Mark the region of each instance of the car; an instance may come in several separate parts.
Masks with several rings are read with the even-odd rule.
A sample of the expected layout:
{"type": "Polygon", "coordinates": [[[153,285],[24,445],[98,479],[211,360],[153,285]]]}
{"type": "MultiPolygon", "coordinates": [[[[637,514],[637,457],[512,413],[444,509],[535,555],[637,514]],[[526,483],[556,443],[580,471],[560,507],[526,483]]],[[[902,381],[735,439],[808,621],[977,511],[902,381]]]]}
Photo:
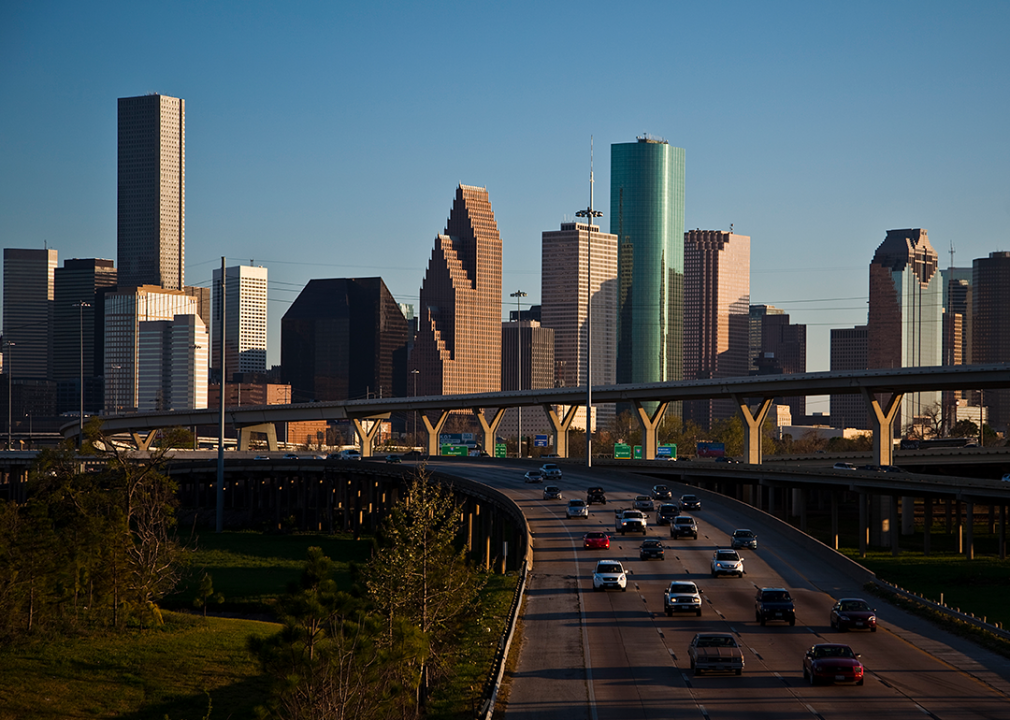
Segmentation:
{"type": "Polygon", "coordinates": [[[560,455],[559,455],[555,453],[545,453],[540,456],[541,459],[556,458],[560,458],[560,455]]]}
{"type": "Polygon", "coordinates": [[[694,612],[697,616],[701,615],[702,606],[699,589],[694,582],[674,579],[664,593],[664,610],[667,616],[671,616],[675,612],[694,612]]]}
{"type": "Polygon", "coordinates": [[[656,559],[665,560],[665,550],[660,540],[656,539],[645,539],[641,544],[639,550],[640,560],[656,559]]]}
{"type": "Polygon", "coordinates": [[[860,655],[854,652],[848,645],[832,643],[821,643],[813,646],[806,651],[803,661],[803,676],[812,686],[822,682],[835,683],[845,682],[860,685],[864,685],[864,668],[859,659],[860,655]]]}
{"type": "Polygon", "coordinates": [[[853,463],[845,462],[837,462],[833,465],[833,469],[838,470],[842,470],[853,471],[857,469],[853,463]]]}
{"type": "Polygon", "coordinates": [[[253,458],[256,461],[263,461],[270,460],[269,456],[262,455],[258,455],[253,458]]]}
{"type": "Polygon", "coordinates": [[[640,532],[645,536],[647,533],[647,520],[645,515],[642,511],[631,509],[615,510],[615,531],[619,531],[622,536],[627,532],[640,532]]]}
{"type": "Polygon", "coordinates": [[[393,454],[389,454],[391,455],[386,455],[384,459],[386,463],[393,464],[401,464],[402,460],[401,456],[393,454]]]}
{"type": "Polygon", "coordinates": [[[566,517],[570,519],[573,518],[579,518],[588,519],[589,516],[587,504],[583,500],[575,498],[577,499],[570,499],[566,509],[566,517]]]}
{"type": "Polygon", "coordinates": [[[858,467],[857,470],[864,472],[885,472],[882,466],[874,464],[867,464],[858,467]]]}
{"type": "Polygon", "coordinates": [[[854,629],[868,629],[872,632],[876,632],[877,622],[875,612],[864,599],[856,598],[843,598],[838,600],[832,608],[830,614],[830,624],[832,628],[841,631],[846,631],[854,629]]]}
{"type": "Polygon", "coordinates": [[[690,537],[697,540],[698,534],[697,523],[693,517],[685,515],[678,515],[673,520],[670,526],[670,536],[676,539],[683,537],[690,537]]]}
{"type": "Polygon", "coordinates": [[[892,473],[903,473],[907,472],[905,469],[895,465],[881,465],[880,467],[883,472],[892,473]]]}
{"type": "Polygon", "coordinates": [[[743,560],[736,550],[720,548],[714,552],[711,562],[711,573],[712,577],[717,577],[721,575],[735,575],[741,578],[745,573],[743,560]]]}
{"type": "Polygon", "coordinates": [[[347,449],[341,450],[338,454],[338,459],[347,460],[362,460],[362,455],[358,450],[354,449],[347,449]]]}
{"type": "Polygon", "coordinates": [[[603,532],[588,532],[583,537],[583,545],[584,549],[609,549],[610,545],[610,536],[603,532]]]}
{"type": "Polygon", "coordinates": [[[292,453],[285,453],[287,454],[283,455],[283,459],[292,460],[298,460],[299,458],[300,457],[296,454],[292,453]]]}
{"type": "Polygon", "coordinates": [[[745,665],[742,649],[734,636],[729,633],[697,633],[688,647],[688,654],[692,672],[697,675],[706,670],[713,671],[733,672],[737,675],[741,675],[745,665]]]}
{"type": "Polygon", "coordinates": [[[548,485],[544,487],[543,494],[543,499],[547,500],[554,499],[562,499],[562,493],[561,489],[557,486],[553,485],[548,485]]]}
{"type": "Polygon", "coordinates": [[[719,463],[736,464],[740,464],[738,460],[728,456],[720,456],[715,459],[715,462],[719,463]]]}
{"type": "Polygon", "coordinates": [[[540,469],[544,476],[551,479],[562,479],[562,471],[560,467],[553,463],[544,463],[540,469]]]}
{"type": "Polygon", "coordinates": [[[667,500],[672,498],[672,493],[667,485],[655,485],[652,489],[652,498],[655,500],[667,500]]]}
{"type": "Polygon", "coordinates": [[[542,472],[537,469],[533,469],[535,470],[530,470],[525,473],[524,478],[526,483],[542,483],[544,480],[544,476],[542,472]]]}
{"type": "Polygon", "coordinates": [[[1002,482],[1010,482],[1010,474],[1005,474],[1001,477],[1002,482]]]}
{"type": "Polygon", "coordinates": [[[634,498],[633,507],[636,509],[646,512],[651,512],[654,508],[654,504],[650,496],[646,495],[639,495],[634,498]]]}
{"type": "Polygon", "coordinates": [[[693,510],[701,510],[701,501],[695,494],[686,494],[681,496],[680,505],[682,511],[693,510]]]}
{"type": "Polygon", "coordinates": [[[604,489],[601,487],[590,487],[587,491],[587,499],[586,501],[588,505],[597,504],[595,503],[606,505],[607,501],[606,495],[604,489]]]}
{"type": "Polygon", "coordinates": [[[677,504],[669,503],[665,503],[659,505],[656,511],[656,525],[665,525],[670,524],[679,513],[679,507],[677,504]]]}
{"type": "Polygon", "coordinates": [[[766,587],[757,589],[755,597],[755,612],[756,620],[764,627],[768,621],[779,621],[788,622],[790,626],[795,626],[795,610],[794,603],[789,592],[785,588],[766,587]]]}
{"type": "Polygon", "coordinates": [[[733,531],[731,538],[731,548],[734,549],[746,548],[756,550],[758,547],[758,542],[757,535],[752,531],[748,529],[737,529],[733,531]]]}
{"type": "Polygon", "coordinates": [[[593,575],[593,582],[594,590],[598,591],[613,588],[619,589],[623,591],[627,591],[627,581],[626,572],[623,566],[619,561],[611,560],[602,560],[598,562],[593,575]]]}

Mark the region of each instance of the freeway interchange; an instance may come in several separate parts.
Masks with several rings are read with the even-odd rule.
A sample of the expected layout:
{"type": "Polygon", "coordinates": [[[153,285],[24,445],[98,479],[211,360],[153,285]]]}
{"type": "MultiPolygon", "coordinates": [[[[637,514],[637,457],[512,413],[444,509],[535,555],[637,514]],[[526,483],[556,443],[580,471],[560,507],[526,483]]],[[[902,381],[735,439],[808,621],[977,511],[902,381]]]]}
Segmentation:
{"type": "MultiPolygon", "coordinates": [[[[900,719],[1010,718],[1010,662],[946,633],[867,594],[856,579],[825,566],[786,539],[777,537],[775,519],[760,524],[739,515],[731,503],[706,498],[701,511],[692,512],[700,527],[698,540],[669,538],[668,526],[655,526],[652,513],[646,537],[663,539],[666,560],[639,560],[640,535],[613,535],[614,508],[630,507],[635,495],[647,493],[656,480],[623,472],[563,465],[562,500],[543,500],[543,486],[523,483],[529,464],[436,463],[437,470],[489,484],[509,494],[526,514],[534,540],[534,563],[527,589],[519,644],[514,642],[511,678],[504,689],[506,718],[599,719],[706,718],[710,720],[816,718],[827,720],[856,717],[900,719]],[[811,686],[802,678],[803,653],[812,645],[825,642],[846,643],[860,654],[866,670],[865,686],[811,686]],[[743,675],[690,673],[687,646],[697,632],[733,632],[743,649],[746,665],[743,675]],[[759,534],[759,550],[741,550],[747,572],[743,578],[710,577],[710,559],[716,547],[728,547],[730,534],[736,527],[749,527],[759,534]],[[829,612],[836,598],[863,597],[878,610],[879,632],[836,632],[829,624],[829,612]],[[755,620],[754,598],[757,587],[788,587],[796,604],[796,626],[773,622],[763,627],[755,620]],[[692,579],[702,591],[702,615],[664,615],[663,591],[673,579],[692,579]],[[592,571],[600,558],[620,560],[630,572],[627,592],[592,592],[592,571]],[[609,504],[592,506],[588,519],[565,519],[566,500],[584,496],[591,485],[603,485],[609,504]],[[583,550],[582,535],[589,530],[612,533],[610,550],[583,550]]],[[[668,482],[676,497],[694,489],[668,482]]]]}

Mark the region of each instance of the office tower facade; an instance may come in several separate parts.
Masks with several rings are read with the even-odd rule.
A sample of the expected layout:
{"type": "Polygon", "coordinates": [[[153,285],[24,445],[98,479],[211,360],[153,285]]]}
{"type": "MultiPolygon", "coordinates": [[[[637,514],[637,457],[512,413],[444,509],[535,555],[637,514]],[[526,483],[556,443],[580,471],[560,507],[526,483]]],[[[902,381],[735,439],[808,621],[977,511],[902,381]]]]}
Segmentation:
{"type": "MultiPolygon", "coordinates": [[[[739,377],[748,375],[750,291],[749,273],[750,263],[750,237],[729,232],[693,230],[684,234],[683,352],[685,380],[703,380],[726,377],[739,377]]],[[[684,403],[684,419],[693,421],[704,429],[709,429],[714,421],[733,417],[737,410],[731,400],[701,400],[684,403]]]]}
{"type": "Polygon", "coordinates": [[[502,292],[501,260],[502,244],[486,188],[459,185],[444,233],[437,236],[420,291],[418,332],[411,358],[411,370],[417,370],[418,395],[444,395],[500,391],[502,292]]]}
{"type": "MultiPolygon", "coordinates": [[[[556,347],[556,330],[543,326],[537,320],[525,320],[519,321],[501,322],[502,353],[501,358],[501,390],[505,391],[555,387],[556,347]]],[[[544,412],[538,407],[523,408],[521,429],[524,437],[550,433],[550,425],[544,412]]],[[[513,408],[506,411],[498,428],[498,436],[509,438],[517,436],[519,417],[517,410],[513,408]]]]}
{"type": "Polygon", "coordinates": [[[683,379],[683,251],[685,150],[670,146],[667,142],[643,136],[637,142],[612,145],[611,172],[610,232],[618,237],[618,297],[616,378],[618,383],[641,383],[683,379]]]}
{"type": "MultiPolygon", "coordinates": [[[[973,261],[972,294],[973,337],[972,346],[972,362],[976,364],[1003,363],[1010,359],[1010,251],[991,252],[987,258],[978,258],[973,261]]],[[[985,390],[980,401],[975,399],[971,404],[981,404],[989,409],[988,423],[994,429],[1005,432],[1010,426],[1010,390],[985,390]]]]}
{"type": "Polygon", "coordinates": [[[140,412],[201,409],[207,407],[208,383],[209,332],[198,314],[177,315],[171,320],[141,321],[138,326],[138,407],[140,412]]]}
{"type": "Polygon", "coordinates": [[[20,249],[4,248],[3,327],[4,372],[15,378],[29,378],[40,380],[52,380],[52,349],[54,298],[54,280],[58,251],[50,249],[20,249]]]}
{"type": "MultiPolygon", "coordinates": [[[[749,327],[751,368],[749,373],[757,375],[793,374],[806,372],[806,325],[790,323],[790,316],[774,306],[762,305],[751,305],[749,327]]],[[[802,396],[776,398],[777,403],[789,406],[794,424],[802,423],[806,415],[806,398],[802,396]]]]}
{"type": "Polygon", "coordinates": [[[105,292],[117,285],[117,272],[111,259],[67,259],[54,272],[52,375],[57,384],[57,413],[79,412],[81,400],[81,380],[83,374],[84,390],[83,400],[86,414],[97,414],[104,405],[103,397],[102,364],[104,341],[103,325],[105,292]]]}
{"type": "MultiPolygon", "coordinates": [[[[877,249],[870,265],[868,317],[868,369],[937,366],[942,364],[943,281],[938,268],[938,255],[931,245],[925,229],[888,230],[884,240],[877,249]]],[[[940,407],[941,395],[940,391],[924,391],[905,394],[895,425],[896,432],[911,431],[920,416],[940,407]]]]}
{"type": "Polygon", "coordinates": [[[185,100],[156,94],[137,97],[120,98],[118,102],[118,215],[117,222],[119,287],[151,285],[178,290],[184,288],[185,203],[185,100]]]}
{"type": "Polygon", "coordinates": [[[405,396],[408,324],[392,295],[380,277],[368,278],[324,279],[310,280],[283,317],[281,328],[281,359],[284,381],[292,386],[292,402],[303,402],[405,396]]]}
{"type": "MultiPolygon", "coordinates": [[[[225,369],[229,379],[236,373],[266,372],[268,322],[267,299],[267,268],[250,266],[225,267],[225,305],[224,331],[225,369]]],[[[215,269],[213,275],[213,369],[219,378],[221,368],[221,269],[215,269]]]]}
{"type": "MultiPolygon", "coordinates": [[[[867,369],[868,345],[868,329],[866,325],[850,328],[830,329],[830,372],[840,372],[867,369]]],[[[866,430],[870,428],[869,411],[865,400],[861,394],[830,395],[830,422],[832,427],[844,429],[849,428],[866,430]]]]}
{"type": "MultiPolygon", "coordinates": [[[[617,312],[617,235],[602,232],[593,224],[590,247],[590,225],[582,222],[562,223],[559,230],[542,232],[542,281],[540,315],[543,326],[554,329],[554,351],[556,384],[560,387],[584,386],[587,378],[588,306],[592,302],[592,382],[594,386],[616,384],[617,312]]],[[[611,403],[598,406],[596,416],[598,422],[605,425],[613,419],[615,405],[611,403]]],[[[585,428],[584,410],[572,423],[585,428]]]]}
{"type": "MultiPolygon", "coordinates": [[[[195,297],[181,290],[169,290],[156,286],[146,285],[138,287],[119,287],[105,295],[104,318],[105,351],[104,356],[105,409],[107,413],[113,414],[136,411],[139,405],[139,377],[140,323],[155,320],[175,320],[177,315],[197,315],[198,302],[195,297]]],[[[204,366],[202,373],[208,373],[210,369],[204,366]]]]}

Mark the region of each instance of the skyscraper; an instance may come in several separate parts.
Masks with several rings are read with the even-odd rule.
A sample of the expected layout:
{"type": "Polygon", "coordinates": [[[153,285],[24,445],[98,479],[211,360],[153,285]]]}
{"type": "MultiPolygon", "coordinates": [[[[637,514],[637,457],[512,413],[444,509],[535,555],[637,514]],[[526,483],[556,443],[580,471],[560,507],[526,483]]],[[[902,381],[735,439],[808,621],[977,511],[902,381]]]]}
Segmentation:
{"type": "Polygon", "coordinates": [[[611,173],[610,232],[618,236],[618,329],[616,378],[618,383],[639,383],[682,379],[683,359],[683,237],[685,170],[685,150],[671,146],[665,141],[642,136],[634,143],[612,144],[611,173]]]}
{"type": "MultiPolygon", "coordinates": [[[[1010,357],[1010,251],[990,252],[988,258],[978,258],[973,261],[972,294],[972,315],[973,319],[972,344],[972,362],[978,364],[1007,362],[1010,357]]],[[[995,430],[1004,431],[1010,427],[1010,390],[986,390],[982,404],[989,408],[989,423],[995,430]]]]}
{"type": "Polygon", "coordinates": [[[185,100],[154,94],[137,97],[119,98],[118,105],[118,270],[120,287],[152,285],[181,290],[184,286],[185,195],[185,100]]]}
{"type": "MultiPolygon", "coordinates": [[[[576,387],[586,382],[587,307],[591,297],[592,303],[592,339],[593,385],[613,385],[616,381],[617,235],[601,232],[598,226],[592,226],[592,253],[590,262],[590,227],[586,222],[562,223],[559,231],[543,231],[542,236],[542,281],[540,315],[543,326],[554,330],[554,355],[556,383],[562,387],[576,387]],[[592,278],[587,275],[591,264],[592,278]]],[[[607,424],[614,416],[614,404],[598,406],[596,415],[598,423],[607,424]]],[[[574,426],[585,428],[584,408],[573,421],[574,426]]]]}
{"type": "MultiPolygon", "coordinates": [[[[750,237],[729,232],[693,230],[684,234],[684,303],[683,336],[684,380],[695,380],[746,376],[748,371],[750,291],[749,287],[750,237]]],[[[704,429],[709,429],[713,421],[731,417],[738,411],[729,400],[698,400],[684,403],[684,420],[692,420],[704,429]]]]}
{"type": "Polygon", "coordinates": [[[3,344],[14,346],[5,350],[4,373],[11,373],[14,378],[52,379],[54,276],[57,263],[57,251],[52,249],[19,249],[5,248],[3,270],[3,344]]]}
{"type": "MultiPolygon", "coordinates": [[[[938,268],[938,255],[929,242],[926,229],[901,229],[888,231],[884,240],[877,249],[870,266],[869,283],[867,369],[942,366],[942,347],[943,283],[938,268]]],[[[941,396],[939,390],[905,394],[901,405],[900,420],[895,421],[895,430],[903,431],[921,414],[939,407],[941,396]]]]}
{"type": "Polygon", "coordinates": [[[209,336],[207,329],[200,317],[195,314],[175,315],[172,320],[139,321],[138,336],[138,407],[141,412],[199,409],[207,407],[208,381],[209,336]]]}
{"type": "MultiPolygon", "coordinates": [[[[830,372],[839,372],[867,369],[867,348],[868,328],[864,325],[851,328],[830,329],[830,372]]],[[[870,429],[869,411],[865,399],[859,394],[838,394],[830,396],[830,422],[832,427],[839,428],[870,429]]]]}
{"type": "MultiPolygon", "coordinates": [[[[268,321],[267,302],[267,267],[234,266],[226,268],[225,299],[225,366],[229,379],[234,373],[262,372],[266,371],[268,321]]],[[[221,271],[218,267],[213,274],[214,303],[213,318],[213,364],[215,371],[220,372],[221,332],[220,312],[221,304],[221,271]]]]}
{"type": "MultiPolygon", "coordinates": [[[[751,373],[758,375],[806,373],[806,325],[790,323],[790,316],[774,306],[764,305],[750,305],[750,346],[749,353],[751,373]]],[[[794,424],[801,424],[806,414],[806,398],[802,396],[776,398],[777,403],[789,405],[794,424]]]]}
{"type": "Polygon", "coordinates": [[[437,236],[420,292],[418,333],[411,358],[411,369],[418,369],[418,395],[441,395],[500,391],[502,295],[502,244],[486,188],[459,185],[444,233],[437,236]]]}

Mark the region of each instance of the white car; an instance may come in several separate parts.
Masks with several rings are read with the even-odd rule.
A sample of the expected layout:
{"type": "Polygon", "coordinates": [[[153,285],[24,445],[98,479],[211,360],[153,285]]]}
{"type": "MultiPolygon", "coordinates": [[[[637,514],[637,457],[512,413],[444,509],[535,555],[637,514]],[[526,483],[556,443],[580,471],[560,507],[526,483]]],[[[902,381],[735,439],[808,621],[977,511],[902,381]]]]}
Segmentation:
{"type": "Polygon", "coordinates": [[[624,592],[627,588],[627,581],[626,572],[622,565],[619,561],[611,560],[601,560],[597,564],[593,577],[594,590],[598,591],[610,588],[618,588],[624,592]]]}
{"type": "Polygon", "coordinates": [[[588,519],[589,515],[588,508],[585,501],[580,499],[571,499],[568,503],[566,514],[567,518],[579,518],[588,519]]]}
{"type": "Polygon", "coordinates": [[[720,548],[716,550],[712,557],[711,566],[711,573],[712,577],[717,577],[720,575],[734,575],[741,577],[745,574],[743,560],[736,550],[720,548]]]}

